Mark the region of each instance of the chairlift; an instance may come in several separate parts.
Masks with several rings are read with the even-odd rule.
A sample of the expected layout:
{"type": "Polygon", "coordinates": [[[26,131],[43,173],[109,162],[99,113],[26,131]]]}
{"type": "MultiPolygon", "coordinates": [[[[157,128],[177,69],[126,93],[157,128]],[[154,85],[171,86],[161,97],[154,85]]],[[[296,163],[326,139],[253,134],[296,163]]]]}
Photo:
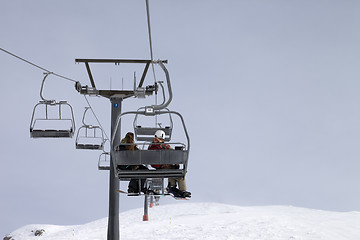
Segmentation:
{"type": "MultiPolygon", "coordinates": [[[[114,157],[113,163],[116,170],[116,176],[121,180],[128,180],[134,178],[140,179],[141,178],[178,178],[185,177],[187,170],[189,150],[190,150],[190,141],[183,117],[178,112],[167,110],[165,111],[161,110],[157,111],[154,111],[154,115],[170,114],[178,116],[182,123],[184,132],[187,139],[187,143],[175,142],[165,142],[173,147],[172,149],[160,150],[146,150],[151,143],[150,141],[136,144],[143,147],[139,150],[133,151],[126,151],[120,150],[117,146],[113,146],[114,136],[111,142],[112,154],[114,157]],[[130,165],[144,165],[148,166],[155,165],[164,165],[166,164],[173,165],[178,164],[180,169],[157,169],[150,167],[146,169],[130,170],[125,169],[119,166],[130,165]]],[[[121,114],[117,120],[116,127],[117,129],[122,116],[129,114],[135,114],[135,116],[140,115],[148,116],[145,111],[126,112],[121,114]]],[[[150,134],[150,131],[146,132],[143,132],[150,134]]]]}
{"type": "Polygon", "coordinates": [[[45,99],[42,95],[44,83],[46,79],[50,73],[49,72],[45,74],[43,79],[40,93],[41,101],[34,107],[31,121],[30,126],[30,137],[35,138],[69,138],[73,137],[75,129],[75,125],[73,109],[71,105],[65,101],[61,101],[49,100],[45,99]]]}
{"type": "Polygon", "coordinates": [[[104,152],[100,154],[98,162],[98,170],[110,170],[110,153],[108,152],[104,152]]]}
{"type": "MultiPolygon", "coordinates": [[[[140,114],[136,114],[134,120],[133,124],[135,136],[136,141],[152,141],[156,132],[156,131],[161,130],[165,132],[165,141],[170,141],[171,139],[172,132],[173,126],[173,122],[171,114],[169,112],[169,126],[161,127],[161,124],[157,127],[153,127],[145,126],[138,125],[138,115],[140,114]]],[[[145,108],[141,108],[137,111],[141,111],[139,110],[145,108]]],[[[167,111],[171,111],[170,110],[166,108],[167,111]]]]}
{"type": "Polygon", "coordinates": [[[85,118],[87,111],[91,108],[86,106],[83,116],[82,120],[83,126],[81,126],[78,130],[75,145],[76,145],[76,149],[97,150],[103,150],[105,142],[104,133],[101,127],[99,126],[90,125],[85,123],[85,118]]]}

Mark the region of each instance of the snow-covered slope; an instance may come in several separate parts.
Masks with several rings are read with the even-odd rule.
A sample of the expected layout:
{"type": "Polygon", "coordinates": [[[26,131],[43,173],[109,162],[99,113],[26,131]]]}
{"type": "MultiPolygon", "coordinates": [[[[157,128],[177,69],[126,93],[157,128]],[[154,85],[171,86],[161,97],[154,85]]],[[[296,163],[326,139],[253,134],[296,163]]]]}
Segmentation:
{"type": "MultiPolygon", "coordinates": [[[[187,203],[181,203],[150,208],[149,222],[142,222],[143,209],[137,209],[125,212],[120,214],[120,229],[121,239],[208,239],[275,240],[315,239],[334,240],[360,240],[360,212],[333,212],[286,206],[243,207],[213,203],[187,203]]],[[[80,240],[97,239],[106,240],[107,217],[84,225],[70,226],[58,226],[41,224],[24,226],[10,234],[14,240],[29,240],[33,239],[46,240],[76,239],[80,240]],[[40,236],[35,236],[35,231],[42,229],[46,231],[40,236]]]]}

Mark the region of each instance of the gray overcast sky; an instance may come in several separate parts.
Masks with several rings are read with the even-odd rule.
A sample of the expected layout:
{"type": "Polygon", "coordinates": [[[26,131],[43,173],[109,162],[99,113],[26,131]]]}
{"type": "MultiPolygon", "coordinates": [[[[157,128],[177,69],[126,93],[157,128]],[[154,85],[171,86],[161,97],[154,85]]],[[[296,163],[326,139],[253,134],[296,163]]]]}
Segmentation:
{"type": "MultiPolygon", "coordinates": [[[[192,142],[187,183],[195,201],[208,201],[244,205],[289,205],[338,211],[360,210],[360,162],[360,70],[360,1],[317,1],[262,0],[232,1],[174,1],[150,0],[154,58],[169,59],[168,69],[173,83],[174,99],[170,108],[181,112],[185,118],[192,142]]],[[[74,140],[35,140],[29,138],[29,127],[33,107],[38,102],[42,71],[0,51],[0,67],[2,113],[0,118],[2,163],[0,178],[0,236],[26,224],[40,223],[70,225],[85,223],[108,215],[108,172],[97,171],[98,152],[75,150],[74,140]]],[[[1,47],[54,72],[89,84],[84,65],[74,63],[74,58],[149,58],[145,1],[47,1],[43,0],[25,1],[0,1],[1,47]]],[[[82,112],[87,103],[74,89],[73,83],[52,76],[47,85],[47,96],[69,101],[75,109],[76,123],[80,127],[82,112]]],[[[105,98],[89,98],[109,135],[110,103],[105,98]]],[[[143,199],[121,196],[120,211],[143,206],[143,199]]],[[[99,71],[99,76],[108,84],[110,77],[115,85],[121,78],[121,72],[99,71]]],[[[130,99],[123,102],[123,110],[131,110],[147,102],[130,99]]],[[[162,204],[174,203],[173,199],[161,199],[162,204]]]]}

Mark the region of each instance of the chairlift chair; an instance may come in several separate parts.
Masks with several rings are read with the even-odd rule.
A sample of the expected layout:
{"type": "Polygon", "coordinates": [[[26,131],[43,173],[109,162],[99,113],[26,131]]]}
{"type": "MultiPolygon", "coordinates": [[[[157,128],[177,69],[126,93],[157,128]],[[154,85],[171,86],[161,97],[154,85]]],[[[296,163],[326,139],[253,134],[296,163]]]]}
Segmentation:
{"type": "Polygon", "coordinates": [[[30,125],[30,137],[35,138],[69,138],[73,137],[75,129],[75,125],[73,109],[71,105],[65,101],[47,100],[42,96],[45,81],[48,76],[53,73],[47,72],[44,77],[42,83],[40,92],[40,96],[42,100],[37,104],[35,106],[33,110],[32,117],[30,125]],[[67,115],[65,117],[62,115],[67,115]]]}
{"type": "MultiPolygon", "coordinates": [[[[178,178],[185,177],[187,170],[188,158],[190,147],[190,141],[183,118],[178,112],[166,110],[167,111],[155,111],[155,115],[170,114],[178,116],[181,120],[187,141],[187,143],[173,142],[167,142],[167,144],[174,146],[173,149],[155,150],[147,150],[148,145],[152,142],[145,142],[138,145],[142,145],[142,149],[133,151],[129,150],[125,151],[119,150],[116,146],[112,146],[112,156],[114,156],[113,164],[116,171],[116,176],[121,180],[128,180],[134,178],[138,179],[143,178],[178,178]],[[180,169],[157,169],[150,167],[147,169],[130,170],[124,169],[119,166],[138,165],[145,165],[149,166],[154,165],[174,165],[176,164],[180,165],[180,169]]],[[[117,124],[116,128],[118,127],[121,117],[128,114],[142,115],[146,115],[146,111],[137,111],[133,112],[126,112],[121,114],[117,120],[117,124]]],[[[149,138],[151,137],[151,141],[154,137],[153,132],[149,131],[145,131],[141,133],[147,133],[149,138]]],[[[112,138],[112,143],[115,141],[112,138]]]]}
{"type": "Polygon", "coordinates": [[[75,126],[73,110],[71,105],[65,101],[56,102],[54,101],[41,101],[34,106],[30,127],[30,137],[35,138],[72,138],[75,130],[75,126]],[[50,116],[49,111],[50,108],[56,108],[58,114],[50,116]],[[66,117],[63,116],[64,108],[68,108],[70,115],[66,117]],[[41,117],[36,117],[38,116],[37,112],[41,112],[41,117]]]}
{"type": "Polygon", "coordinates": [[[98,170],[110,170],[110,153],[108,152],[104,152],[100,154],[98,162],[98,170]]]}
{"type": "Polygon", "coordinates": [[[82,121],[83,125],[78,130],[75,145],[76,145],[76,149],[99,150],[103,150],[105,142],[104,133],[101,127],[99,126],[90,125],[85,123],[85,118],[86,112],[91,108],[87,107],[86,108],[84,112],[82,121]]]}

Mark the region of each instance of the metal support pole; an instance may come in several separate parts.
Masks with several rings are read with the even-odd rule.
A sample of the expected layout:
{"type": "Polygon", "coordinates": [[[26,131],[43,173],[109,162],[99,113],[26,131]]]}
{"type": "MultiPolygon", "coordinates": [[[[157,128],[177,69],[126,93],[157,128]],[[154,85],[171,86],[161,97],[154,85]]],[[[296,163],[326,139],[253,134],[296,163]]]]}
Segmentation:
{"type": "MultiPolygon", "coordinates": [[[[115,191],[119,189],[120,183],[119,179],[116,177],[115,172],[113,161],[112,154],[110,154],[110,165],[109,188],[109,208],[108,227],[108,231],[107,240],[119,240],[120,236],[119,225],[119,194],[115,191]]],[[[112,147],[120,144],[121,128],[119,124],[119,126],[114,134],[116,125],[116,121],[118,117],[121,113],[122,98],[117,97],[113,97],[110,99],[111,103],[111,133],[116,136],[110,136],[114,139],[112,147]]],[[[111,149],[111,153],[114,151],[111,149]]]]}
{"type": "Polygon", "coordinates": [[[151,209],[154,205],[154,196],[150,196],[150,204],[149,205],[151,209]]]}
{"type": "Polygon", "coordinates": [[[143,221],[147,221],[149,220],[148,215],[148,197],[150,196],[146,195],[145,194],[144,205],[144,210],[143,221]]]}

